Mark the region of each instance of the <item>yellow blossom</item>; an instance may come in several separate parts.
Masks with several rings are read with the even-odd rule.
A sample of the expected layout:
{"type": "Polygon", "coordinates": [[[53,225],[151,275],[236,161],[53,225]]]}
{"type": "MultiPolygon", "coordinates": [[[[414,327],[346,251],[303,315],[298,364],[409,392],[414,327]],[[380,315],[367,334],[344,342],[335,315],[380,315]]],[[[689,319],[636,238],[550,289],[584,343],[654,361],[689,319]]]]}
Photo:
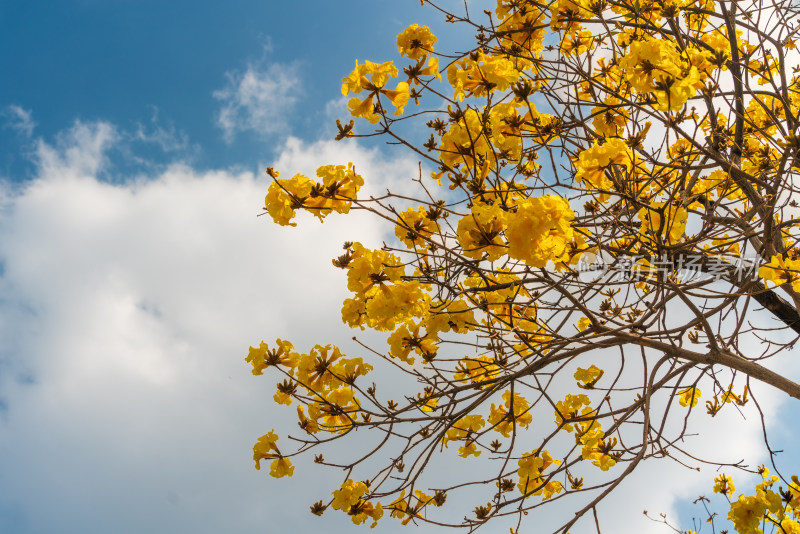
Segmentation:
{"type": "Polygon", "coordinates": [[[515,392],[512,397],[510,390],[506,390],[502,396],[504,403],[496,407],[494,403],[491,406],[488,422],[494,426],[494,430],[500,433],[505,437],[509,437],[512,430],[518,425],[527,428],[532,420],[532,415],[529,410],[531,404],[520,394],[515,392]]]}
{"type": "Polygon", "coordinates": [[[369,488],[362,482],[355,482],[351,479],[347,479],[343,484],[342,482],[340,489],[336,490],[332,493],[334,497],[331,506],[335,509],[340,510],[345,512],[349,512],[352,506],[358,503],[367,492],[369,488]]]}
{"type": "Polygon", "coordinates": [[[285,458],[280,458],[273,461],[270,466],[270,475],[276,478],[281,478],[285,476],[291,477],[294,472],[294,467],[291,463],[289,459],[285,458]]]}
{"type": "Polygon", "coordinates": [[[720,493],[725,495],[730,499],[735,491],[735,488],[732,477],[728,476],[723,473],[718,476],[714,479],[715,484],[713,490],[716,493],[720,493]]]}
{"type": "Polygon", "coordinates": [[[292,179],[278,179],[269,186],[267,194],[265,198],[265,208],[275,222],[281,225],[297,226],[290,220],[294,218],[296,209],[302,207],[304,202],[311,192],[313,184],[309,178],[300,174],[296,174],[292,179]]]}
{"type": "Polygon", "coordinates": [[[760,534],[761,530],[759,527],[766,511],[766,505],[755,496],[748,496],[740,495],[737,501],[732,503],[727,518],[733,522],[736,529],[739,534],[760,534]]]}
{"type": "Polygon", "coordinates": [[[469,258],[478,259],[482,258],[485,252],[489,261],[497,260],[506,253],[506,247],[501,234],[505,228],[505,214],[498,205],[474,204],[471,213],[461,218],[458,223],[457,235],[462,248],[462,253],[469,258]]]}
{"type": "Polygon", "coordinates": [[[398,35],[397,40],[398,49],[400,54],[415,60],[419,60],[428,52],[433,50],[434,43],[438,40],[430,31],[429,27],[425,26],[419,26],[415,22],[398,35]]]}
{"type": "Polygon", "coordinates": [[[687,407],[691,406],[692,407],[696,406],[701,395],[701,391],[695,387],[689,387],[677,392],[680,397],[679,404],[682,406],[687,407]]]}
{"type": "Polygon", "coordinates": [[[540,198],[530,197],[518,202],[516,212],[506,215],[507,228],[505,234],[508,241],[508,256],[521,260],[531,267],[545,267],[549,261],[556,263],[568,260],[568,246],[573,240],[572,222],[574,218],[574,214],[566,199],[553,195],[547,195],[540,198]]]}
{"type": "Polygon", "coordinates": [[[279,439],[273,430],[260,437],[257,442],[253,447],[253,457],[256,469],[260,471],[260,461],[263,459],[269,459],[274,458],[280,455],[276,442],[279,439]]]}
{"type": "Polygon", "coordinates": [[[588,369],[580,368],[580,366],[574,374],[574,377],[578,382],[579,387],[587,389],[591,389],[603,375],[604,371],[592,364],[588,369]]]}

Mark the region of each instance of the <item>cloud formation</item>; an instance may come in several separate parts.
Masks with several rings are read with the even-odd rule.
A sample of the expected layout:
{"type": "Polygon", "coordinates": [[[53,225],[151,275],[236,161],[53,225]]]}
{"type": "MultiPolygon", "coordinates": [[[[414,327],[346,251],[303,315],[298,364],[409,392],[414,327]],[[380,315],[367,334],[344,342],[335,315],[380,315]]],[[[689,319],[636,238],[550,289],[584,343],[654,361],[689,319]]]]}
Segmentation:
{"type": "Polygon", "coordinates": [[[262,68],[259,64],[250,64],[243,73],[233,71],[226,73],[227,83],[225,87],[213,93],[214,98],[220,101],[221,107],[216,118],[217,126],[221,128],[226,142],[231,143],[237,133],[251,131],[264,136],[272,135],[286,131],[288,126],[288,118],[297,102],[302,88],[300,82],[297,66],[292,64],[272,63],[262,68]]]}
{"type": "Polygon", "coordinates": [[[0,116],[5,117],[5,122],[4,126],[15,130],[21,135],[27,138],[30,138],[36,125],[32,118],[32,112],[17,105],[8,105],[0,114],[0,116]]]}
{"type": "Polygon", "coordinates": [[[151,143],[160,147],[162,151],[166,153],[173,152],[179,152],[187,150],[190,145],[188,136],[184,131],[176,129],[172,122],[168,122],[163,126],[160,120],[158,108],[154,107],[149,126],[138,122],[136,131],[131,134],[131,139],[137,141],[144,143],[151,143]]]}

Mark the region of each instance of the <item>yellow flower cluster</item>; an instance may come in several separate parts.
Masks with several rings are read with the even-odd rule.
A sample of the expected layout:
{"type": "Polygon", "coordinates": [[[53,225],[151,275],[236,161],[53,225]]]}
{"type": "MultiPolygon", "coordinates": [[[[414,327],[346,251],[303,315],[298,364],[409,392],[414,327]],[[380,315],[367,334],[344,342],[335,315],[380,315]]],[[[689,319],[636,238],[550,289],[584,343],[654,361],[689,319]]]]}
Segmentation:
{"type": "Polygon", "coordinates": [[[584,427],[583,431],[576,434],[576,439],[578,443],[583,445],[582,450],[582,459],[592,461],[592,464],[605,471],[614,466],[618,458],[617,454],[612,452],[612,448],[617,442],[616,438],[606,439],[605,434],[596,420],[587,422],[583,421],[580,424],[584,427]]]}
{"type": "Polygon", "coordinates": [[[349,163],[346,167],[342,165],[328,165],[318,168],[317,177],[322,178],[321,182],[314,182],[304,175],[298,174],[290,179],[280,179],[277,172],[270,170],[275,181],[269,186],[265,201],[265,208],[275,222],[281,225],[297,226],[291,220],[295,217],[296,210],[302,208],[312,213],[321,220],[331,212],[348,213],[357,192],[364,183],[363,178],[355,172],[353,164],[349,163]]]}
{"type": "Polygon", "coordinates": [[[561,460],[553,459],[549,452],[545,450],[534,450],[522,457],[518,462],[518,467],[517,474],[519,478],[517,488],[526,498],[531,496],[542,496],[542,500],[547,500],[564,490],[562,484],[556,480],[547,480],[544,471],[553,465],[557,466],[561,464],[561,460]]]}
{"type": "Polygon", "coordinates": [[[471,213],[458,220],[457,235],[463,256],[474,259],[482,259],[485,253],[487,260],[494,261],[505,255],[507,250],[502,234],[506,228],[505,221],[505,212],[496,204],[489,205],[476,202],[471,209],[471,213]]]}
{"type": "Polygon", "coordinates": [[[531,405],[520,393],[514,392],[512,396],[512,392],[508,390],[503,393],[502,398],[504,403],[497,406],[492,402],[488,422],[493,426],[493,430],[508,438],[518,425],[526,429],[532,421],[532,415],[529,410],[531,405]]]}
{"type": "Polygon", "coordinates": [[[363,482],[355,482],[351,479],[347,479],[344,483],[341,484],[340,489],[334,491],[331,507],[351,515],[351,519],[354,524],[362,524],[369,518],[374,521],[372,527],[374,528],[378,520],[382,518],[383,514],[382,504],[378,502],[376,506],[362,498],[368,493],[368,486],[363,482]]]}
{"type": "MultiPolygon", "coordinates": [[[[782,487],[775,491],[774,486],[780,479],[776,476],[770,476],[767,467],[761,466],[760,471],[763,480],[755,486],[756,494],[748,496],[741,494],[736,500],[731,503],[727,518],[732,521],[736,530],[740,534],[762,534],[762,524],[773,525],[778,531],[790,534],[800,534],[800,481],[797,476],[792,476],[792,482],[785,491],[782,487]]],[[[714,492],[725,493],[730,498],[734,490],[732,478],[723,475],[715,479],[714,492]]]]}
{"type": "Polygon", "coordinates": [[[609,96],[599,105],[592,108],[592,124],[598,134],[603,137],[620,137],[624,135],[626,125],[630,119],[629,114],[625,106],[615,97],[609,96]]]}
{"type": "Polygon", "coordinates": [[[556,263],[569,261],[569,244],[574,240],[572,225],[574,214],[566,199],[553,195],[547,195],[539,198],[530,197],[518,202],[516,211],[509,213],[506,218],[507,228],[505,233],[508,243],[508,256],[523,261],[531,267],[545,267],[549,261],[556,263]]]}
{"type": "Polygon", "coordinates": [[[298,416],[300,425],[307,433],[312,434],[322,429],[331,432],[345,432],[355,424],[355,418],[360,409],[360,404],[351,387],[355,380],[369,373],[374,368],[359,358],[344,358],[337,347],[330,345],[316,345],[306,354],[296,353],[291,343],[278,339],[276,349],[270,349],[268,343],[261,342],[258,348],[251,346],[246,360],[253,366],[253,374],[259,375],[269,367],[279,368],[288,378],[279,384],[274,399],[278,404],[291,404],[298,387],[302,387],[313,400],[307,404],[309,414],[306,416],[303,407],[298,407],[298,416]]]}
{"type": "Polygon", "coordinates": [[[590,147],[580,152],[577,160],[574,164],[576,169],[575,180],[593,189],[601,191],[600,200],[608,198],[606,193],[614,187],[606,172],[613,168],[624,169],[629,172],[634,168],[634,155],[630,149],[623,140],[616,138],[611,138],[601,145],[596,142],[590,147]]]}
{"type": "Polygon", "coordinates": [[[462,101],[465,96],[474,97],[481,97],[495,91],[505,91],[520,78],[522,74],[512,60],[499,56],[489,55],[479,52],[452,63],[447,70],[448,81],[454,90],[454,98],[462,101]]]}
{"type": "MultiPolygon", "coordinates": [[[[543,41],[545,34],[545,14],[537,5],[527,3],[523,4],[515,0],[498,0],[495,12],[501,22],[497,28],[501,44],[512,49],[516,47],[530,52],[532,56],[538,58],[543,50],[543,41]]],[[[530,68],[531,61],[517,55],[514,59],[518,62],[517,68],[530,68]]]]}
{"type": "MultiPolygon", "coordinates": [[[[655,108],[662,111],[678,111],[685,105],[688,99],[692,97],[703,87],[707,73],[700,71],[690,58],[684,58],[676,49],[674,42],[666,39],[633,40],[628,51],[619,61],[619,65],[632,88],[640,94],[654,94],[656,98],[655,108]]],[[[697,61],[702,61],[702,53],[697,51],[697,61]]]]}
{"type": "Polygon", "coordinates": [[[347,265],[348,289],[354,293],[354,297],[345,300],[342,307],[342,320],[352,327],[369,327],[384,331],[393,330],[397,325],[413,317],[422,317],[428,312],[431,300],[422,284],[415,281],[404,281],[405,268],[397,256],[382,250],[371,250],[364,247],[359,243],[354,243],[350,252],[352,260],[347,265]]]}
{"type": "Polygon", "coordinates": [[[463,358],[458,364],[456,372],[453,379],[460,382],[469,382],[476,385],[489,386],[500,371],[499,367],[496,363],[493,358],[487,355],[483,355],[475,358],[468,357],[463,358]]]}
{"type": "Polygon", "coordinates": [[[271,464],[270,475],[276,478],[281,478],[285,476],[291,477],[294,472],[294,467],[288,459],[282,456],[276,444],[279,438],[273,430],[260,437],[253,448],[253,458],[255,462],[255,469],[260,470],[260,461],[263,459],[274,459],[271,464]]]}
{"type": "Polygon", "coordinates": [[[593,389],[596,384],[604,374],[603,370],[592,364],[588,369],[582,368],[579,367],[574,374],[574,378],[578,381],[578,387],[585,389],[593,389]]]}
{"type": "Polygon", "coordinates": [[[759,268],[759,276],[766,282],[770,282],[778,286],[785,284],[789,284],[794,291],[800,291],[800,259],[783,258],[783,255],[779,254],[772,257],[770,262],[764,265],[759,268]]]}
{"type": "Polygon", "coordinates": [[[359,93],[365,90],[369,93],[365,98],[353,97],[347,102],[352,116],[364,118],[373,124],[377,123],[382,116],[376,112],[376,106],[380,106],[379,95],[384,95],[390,100],[395,108],[395,115],[401,115],[409,99],[409,86],[407,82],[399,82],[394,90],[385,89],[389,77],[396,78],[398,75],[398,71],[391,61],[379,64],[369,61],[359,65],[357,60],[355,69],[347,76],[343,80],[341,91],[344,96],[353,93],[359,93]]]}
{"type": "Polygon", "coordinates": [[[444,494],[438,492],[433,496],[425,493],[420,490],[414,490],[414,493],[407,498],[405,496],[406,493],[404,489],[398,498],[387,507],[391,512],[391,516],[396,518],[403,519],[402,524],[405,525],[409,524],[414,518],[421,517],[421,512],[429,505],[437,507],[442,505],[444,501],[444,494]]]}
{"type": "Polygon", "coordinates": [[[714,478],[715,484],[713,490],[716,493],[720,493],[727,496],[728,498],[732,498],[735,491],[735,487],[732,478],[723,473],[714,478]]]}
{"type": "Polygon", "coordinates": [[[439,231],[439,226],[437,222],[437,212],[433,209],[427,209],[420,206],[416,208],[409,208],[398,215],[395,230],[395,234],[408,248],[413,249],[419,247],[426,248],[426,240],[439,231]]]}
{"type": "Polygon", "coordinates": [[[556,418],[555,422],[559,427],[571,432],[575,429],[572,423],[567,421],[574,418],[581,417],[590,417],[595,412],[590,407],[591,402],[588,396],[584,394],[573,395],[567,394],[564,400],[557,403],[555,412],[556,418]]]}
{"type": "Polygon", "coordinates": [[[474,436],[484,427],[486,423],[483,416],[479,415],[466,415],[460,419],[447,430],[445,434],[441,439],[442,444],[447,447],[447,443],[451,441],[464,441],[464,445],[459,448],[458,453],[460,457],[479,456],[481,453],[474,440],[474,436]]]}
{"type": "Polygon", "coordinates": [[[654,202],[650,206],[641,208],[638,212],[638,216],[642,223],[640,227],[641,238],[646,242],[654,238],[659,242],[669,245],[676,245],[684,234],[688,219],[688,211],[683,207],[672,203],[654,202]]]}
{"type": "Polygon", "coordinates": [[[397,36],[397,43],[398,49],[400,54],[414,60],[419,60],[429,52],[433,52],[434,43],[439,40],[431,33],[429,27],[416,24],[412,24],[397,36]]]}
{"type": "Polygon", "coordinates": [[[461,218],[457,228],[457,235],[463,254],[470,258],[495,261],[506,255],[514,259],[520,260],[532,267],[545,267],[549,262],[558,263],[570,261],[570,246],[576,240],[572,225],[574,213],[565,199],[554,195],[547,195],[542,197],[529,197],[516,201],[514,210],[505,211],[497,204],[489,204],[477,203],[472,206],[471,213],[461,218]]]}

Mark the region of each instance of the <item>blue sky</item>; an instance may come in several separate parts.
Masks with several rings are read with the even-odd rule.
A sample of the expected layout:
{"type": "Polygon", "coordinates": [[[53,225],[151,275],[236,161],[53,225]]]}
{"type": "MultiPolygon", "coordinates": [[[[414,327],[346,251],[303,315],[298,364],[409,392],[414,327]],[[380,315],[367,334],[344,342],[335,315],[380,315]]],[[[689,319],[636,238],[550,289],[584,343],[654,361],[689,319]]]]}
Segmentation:
{"type": "MultiPolygon", "coordinates": [[[[379,245],[385,233],[361,213],[320,224],[306,218],[297,229],[279,228],[258,217],[268,184],[262,169],[269,164],[288,174],[312,174],[319,164],[355,162],[372,192],[403,189],[417,172],[417,159],[370,140],[332,142],[335,117],[344,118],[340,84],[357,59],[384,61],[395,57],[395,35],[412,22],[430,24],[443,42],[472,34],[445,24],[416,0],[242,1],[61,0],[56,2],[0,2],[0,309],[0,532],[19,533],[240,533],[300,531],[357,532],[347,518],[328,512],[324,524],[306,508],[336,485],[339,475],[298,466],[295,479],[277,481],[252,469],[251,446],[258,436],[273,428],[293,426],[291,410],[279,413],[272,403],[273,378],[252,377],[243,359],[249,345],[282,337],[302,343],[333,342],[353,352],[352,333],[339,324],[339,306],[346,293],[341,273],[329,266],[346,239],[379,245]]],[[[641,510],[688,513],[682,503],[709,490],[709,477],[685,484],[670,464],[648,466],[617,493],[601,515],[618,534],[643,529],[641,510]],[[621,507],[631,510],[630,517],[613,512],[621,507]]],[[[759,428],[735,433],[735,441],[714,439],[731,434],[741,420],[718,418],[699,446],[706,451],[724,450],[734,458],[759,456],[759,428]]],[[[773,422],[784,416],[778,398],[765,390],[764,404],[773,422]]],[[[386,522],[376,531],[401,532],[399,524],[386,522]]],[[[468,3],[474,11],[492,6],[486,1],[468,3]]]]}
{"type": "MultiPolygon", "coordinates": [[[[174,128],[200,149],[194,153],[195,163],[208,169],[250,164],[275,155],[275,140],[290,133],[308,139],[319,135],[319,124],[326,119],[325,103],[337,96],[341,77],[352,69],[353,61],[367,50],[384,51],[388,58],[393,51],[395,35],[423,11],[418,2],[378,2],[363,0],[303,3],[245,0],[228,3],[180,0],[171,2],[117,0],[109,2],[80,0],[52,2],[4,2],[0,8],[0,68],[4,74],[0,101],[32,112],[38,138],[50,139],[77,119],[84,121],[104,120],[128,131],[152,127],[155,116],[161,128],[174,128]],[[225,143],[214,114],[221,102],[213,95],[241,78],[251,68],[264,70],[275,64],[274,73],[285,71],[298,82],[290,89],[294,99],[274,117],[275,129],[263,135],[239,135],[225,143]],[[291,121],[282,122],[290,111],[291,121]]],[[[6,130],[0,154],[0,172],[14,179],[25,173],[27,162],[6,130]]]]}

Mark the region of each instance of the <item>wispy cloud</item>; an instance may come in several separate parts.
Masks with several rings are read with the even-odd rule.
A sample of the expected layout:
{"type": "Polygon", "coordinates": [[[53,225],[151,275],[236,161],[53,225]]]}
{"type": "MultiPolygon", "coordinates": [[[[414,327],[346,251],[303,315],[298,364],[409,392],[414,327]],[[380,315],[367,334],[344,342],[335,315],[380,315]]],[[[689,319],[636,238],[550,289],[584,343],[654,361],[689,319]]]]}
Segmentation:
{"type": "Polygon", "coordinates": [[[244,72],[230,72],[226,73],[227,83],[225,87],[213,93],[214,98],[220,101],[221,107],[216,118],[217,125],[222,129],[224,138],[228,143],[232,142],[237,133],[249,131],[266,136],[288,131],[288,119],[299,98],[299,94],[302,89],[297,66],[293,64],[273,63],[262,67],[258,64],[250,64],[244,72]]]}
{"type": "Polygon", "coordinates": [[[75,176],[89,177],[95,176],[105,168],[108,162],[107,152],[120,138],[117,128],[108,122],[87,122],[76,121],[69,130],[59,133],[54,144],[47,143],[44,139],[37,139],[36,157],[40,176],[60,176],[64,178],[75,176]]]}
{"type": "Polygon", "coordinates": [[[4,127],[14,129],[20,134],[27,138],[32,137],[34,129],[36,125],[32,118],[32,112],[17,105],[8,105],[0,114],[5,120],[4,127]]]}
{"type": "Polygon", "coordinates": [[[189,147],[189,137],[184,131],[176,129],[175,125],[170,121],[163,123],[159,116],[159,109],[154,106],[152,115],[148,125],[137,123],[136,131],[131,134],[131,139],[139,142],[156,144],[164,153],[186,151],[189,147]]]}

